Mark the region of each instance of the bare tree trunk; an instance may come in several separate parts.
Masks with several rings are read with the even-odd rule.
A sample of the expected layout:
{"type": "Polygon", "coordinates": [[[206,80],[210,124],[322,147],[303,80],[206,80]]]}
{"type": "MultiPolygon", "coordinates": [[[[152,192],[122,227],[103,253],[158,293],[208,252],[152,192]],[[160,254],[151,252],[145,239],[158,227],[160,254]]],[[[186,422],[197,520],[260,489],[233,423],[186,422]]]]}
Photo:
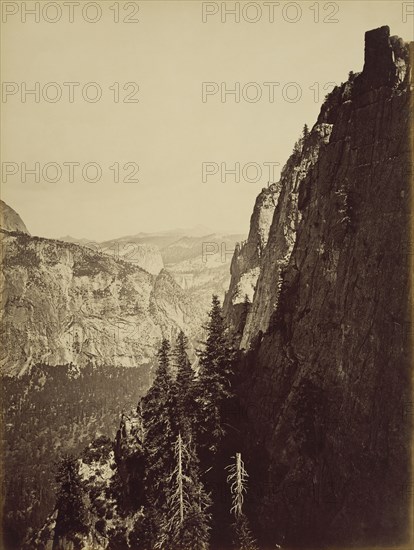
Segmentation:
{"type": "Polygon", "coordinates": [[[178,439],[178,480],[179,500],[180,520],[180,524],[184,523],[183,522],[184,516],[184,511],[183,490],[182,467],[182,442],[181,435],[179,432],[178,439]]]}

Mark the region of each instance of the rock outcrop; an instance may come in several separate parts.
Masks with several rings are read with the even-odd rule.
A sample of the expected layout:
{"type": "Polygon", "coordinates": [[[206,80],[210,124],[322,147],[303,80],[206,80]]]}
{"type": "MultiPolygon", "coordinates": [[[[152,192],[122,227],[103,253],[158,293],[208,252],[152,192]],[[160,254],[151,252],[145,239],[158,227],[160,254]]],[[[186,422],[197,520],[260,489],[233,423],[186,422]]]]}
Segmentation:
{"type": "Polygon", "coordinates": [[[142,478],[144,474],[144,453],[141,440],[140,419],[135,410],[127,414],[122,414],[115,441],[103,436],[97,438],[84,449],[76,463],[76,470],[79,477],[79,492],[84,510],[84,520],[87,527],[86,532],[73,532],[62,535],[59,521],[63,516],[56,509],[50,514],[41,528],[27,539],[23,545],[23,550],[71,550],[75,548],[99,550],[106,550],[114,548],[132,548],[128,543],[129,538],[134,545],[133,534],[135,526],[140,524],[143,518],[142,507],[143,497],[142,492],[142,478]]]}
{"type": "Polygon", "coordinates": [[[4,201],[0,200],[0,228],[6,231],[12,231],[30,234],[20,216],[11,207],[7,205],[4,201]]]}
{"type": "MultiPolygon", "coordinates": [[[[283,170],[280,192],[264,252],[250,265],[259,267],[257,286],[243,331],[241,348],[251,348],[241,361],[238,394],[246,423],[243,427],[243,456],[250,475],[249,495],[245,502],[262,547],[273,548],[276,543],[289,547],[397,545],[408,542],[410,490],[411,319],[409,301],[410,271],[410,210],[412,170],[410,145],[411,69],[408,45],[396,37],[390,37],[388,26],[365,33],[365,67],[327,97],[315,126],[303,139],[283,170]]],[[[229,324],[234,326],[234,315],[229,307],[229,324]]],[[[233,267],[240,261],[240,251],[236,252],[233,267]]],[[[241,267],[239,281],[246,271],[241,267]]],[[[233,290],[240,283],[233,279],[233,290]]]]}
{"type": "Polygon", "coordinates": [[[260,270],[262,257],[267,243],[274,212],[280,192],[280,183],[262,189],[256,200],[250,223],[250,230],[247,240],[236,245],[230,268],[231,277],[229,289],[225,296],[223,308],[229,326],[234,333],[243,333],[245,321],[245,305],[252,302],[260,270]]]}

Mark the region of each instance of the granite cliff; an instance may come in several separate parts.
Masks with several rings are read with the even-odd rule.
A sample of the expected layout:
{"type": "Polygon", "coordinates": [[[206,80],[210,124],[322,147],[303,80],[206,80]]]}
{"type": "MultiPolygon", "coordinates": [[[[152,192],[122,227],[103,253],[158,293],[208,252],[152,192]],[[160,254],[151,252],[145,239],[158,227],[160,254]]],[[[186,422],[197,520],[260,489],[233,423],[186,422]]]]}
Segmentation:
{"type": "Polygon", "coordinates": [[[280,184],[273,184],[266,188],[263,188],[256,200],[250,223],[250,230],[247,240],[237,244],[230,268],[231,277],[229,290],[225,296],[223,307],[229,326],[234,333],[241,335],[246,321],[246,307],[252,302],[260,271],[264,251],[267,243],[274,212],[280,192],[280,184]]]}
{"type": "MultiPolygon", "coordinates": [[[[395,544],[409,541],[409,523],[411,360],[411,324],[409,300],[410,270],[410,210],[412,167],[410,155],[410,130],[412,102],[411,66],[413,50],[398,37],[391,37],[388,26],[365,33],[365,64],[362,73],[350,73],[348,81],[333,90],[326,99],[314,128],[301,139],[283,170],[278,192],[271,196],[277,201],[264,249],[259,246],[245,254],[246,244],[236,251],[232,266],[232,282],[225,302],[228,326],[242,334],[240,348],[247,350],[240,359],[238,391],[244,436],[241,444],[250,477],[249,513],[263,548],[277,544],[300,547],[395,544]],[[242,279],[255,270],[252,301],[241,327],[237,309],[242,279]]],[[[255,206],[248,242],[259,242],[269,223],[260,223],[267,203],[262,192],[255,206]]]]}
{"type": "Polygon", "coordinates": [[[214,292],[221,297],[229,287],[229,266],[236,243],[242,240],[245,236],[240,234],[225,234],[208,232],[208,228],[197,227],[157,233],[140,233],[99,243],[90,241],[86,239],[75,239],[69,236],[62,237],[62,241],[80,244],[97,252],[101,252],[114,258],[124,260],[157,276],[163,268],[167,271],[186,293],[194,308],[207,315],[211,300],[211,296],[214,292]]]}
{"type": "Polygon", "coordinates": [[[165,269],[154,275],[129,262],[74,244],[31,236],[20,232],[2,230],[2,270],[1,367],[4,374],[20,375],[33,365],[40,362],[51,365],[71,363],[80,367],[88,363],[129,367],[150,364],[163,335],[170,336],[181,329],[189,333],[191,329],[200,326],[203,312],[195,311],[189,298],[165,269]]]}

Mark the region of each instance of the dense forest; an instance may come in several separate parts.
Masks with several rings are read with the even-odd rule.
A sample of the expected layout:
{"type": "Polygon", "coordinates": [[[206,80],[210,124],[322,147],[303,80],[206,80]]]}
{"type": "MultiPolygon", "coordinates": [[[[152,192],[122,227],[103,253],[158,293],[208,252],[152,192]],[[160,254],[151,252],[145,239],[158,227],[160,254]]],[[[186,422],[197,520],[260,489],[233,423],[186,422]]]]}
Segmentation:
{"type": "Polygon", "coordinates": [[[56,477],[56,508],[42,529],[30,539],[27,548],[45,549],[50,548],[104,548],[110,550],[139,550],[162,549],[205,550],[225,544],[228,549],[253,550],[257,548],[245,511],[244,502],[248,485],[248,474],[237,446],[240,435],[238,418],[229,419],[232,410],[235,346],[226,331],[218,298],[213,296],[204,345],[198,350],[199,362],[195,371],[188,357],[188,340],[182,331],[174,342],[163,340],[157,355],[157,365],[153,382],[147,393],[138,399],[133,411],[122,414],[115,440],[102,437],[94,441],[78,456],[64,456],[59,465],[56,477]]]}
{"type": "Polygon", "coordinates": [[[51,366],[38,365],[21,378],[5,377],[1,378],[3,439],[2,443],[4,470],[4,530],[6,547],[10,549],[20,549],[24,536],[41,527],[54,505],[56,493],[55,475],[58,463],[66,453],[79,453],[88,443],[99,435],[113,437],[115,423],[124,409],[129,410],[149,386],[149,367],[134,368],[96,367],[89,366],[80,370],[72,365],[51,366]]]}

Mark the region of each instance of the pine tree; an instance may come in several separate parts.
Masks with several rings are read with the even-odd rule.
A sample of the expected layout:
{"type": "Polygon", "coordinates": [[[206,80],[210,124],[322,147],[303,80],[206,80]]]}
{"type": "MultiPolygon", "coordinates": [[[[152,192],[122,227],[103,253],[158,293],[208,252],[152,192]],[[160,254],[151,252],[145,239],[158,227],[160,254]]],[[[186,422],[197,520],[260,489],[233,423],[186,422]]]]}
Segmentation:
{"type": "Polygon", "coordinates": [[[56,479],[59,486],[56,505],[57,511],[56,525],[55,530],[53,548],[59,548],[63,538],[73,543],[76,549],[82,535],[87,533],[86,510],[83,500],[83,492],[80,479],[77,460],[69,455],[65,455],[59,464],[56,479]]]}
{"type": "Polygon", "coordinates": [[[302,145],[301,140],[299,140],[295,142],[293,152],[294,155],[298,156],[301,154],[302,150],[302,145]]]}
{"type": "Polygon", "coordinates": [[[198,416],[197,427],[198,431],[197,438],[198,449],[204,456],[206,450],[214,455],[225,432],[222,423],[221,410],[225,400],[231,396],[230,379],[232,362],[234,355],[234,350],[227,337],[219,300],[217,296],[213,294],[211,311],[209,313],[209,321],[207,325],[207,337],[204,349],[199,352],[200,360],[200,366],[197,387],[197,412],[198,416]]]}
{"type": "Polygon", "coordinates": [[[235,544],[239,550],[258,550],[257,544],[251,533],[248,520],[243,511],[244,496],[246,492],[246,487],[248,476],[241,457],[241,453],[236,453],[235,459],[235,463],[225,468],[229,470],[227,480],[230,486],[232,497],[232,505],[231,512],[235,517],[235,521],[233,525],[235,536],[235,544]]]}
{"type": "Polygon", "coordinates": [[[191,439],[191,434],[195,421],[195,374],[187,354],[188,344],[188,339],[181,330],[177,338],[177,343],[174,352],[174,357],[177,370],[176,386],[177,402],[177,412],[179,429],[184,436],[189,440],[191,439]]]}
{"type": "Polygon", "coordinates": [[[309,129],[306,123],[303,128],[303,138],[306,138],[309,134],[309,129]]]}
{"type": "Polygon", "coordinates": [[[184,442],[179,432],[175,445],[175,465],[174,469],[165,482],[167,489],[167,501],[161,515],[160,526],[155,548],[165,549],[196,550],[208,550],[209,522],[210,517],[207,511],[211,504],[210,497],[206,493],[199,479],[196,455],[190,444],[184,442]]]}
{"type": "Polygon", "coordinates": [[[144,419],[144,413],[143,398],[140,398],[137,407],[136,411],[137,415],[137,435],[141,444],[145,445],[146,433],[144,419]]]}
{"type": "Polygon", "coordinates": [[[158,365],[154,382],[146,395],[142,400],[143,428],[145,432],[145,444],[147,457],[146,480],[147,497],[151,504],[157,507],[162,505],[165,499],[160,486],[160,480],[165,472],[170,471],[174,460],[173,447],[177,432],[175,388],[170,365],[170,345],[168,340],[164,339],[157,355],[158,359],[158,365]]]}

